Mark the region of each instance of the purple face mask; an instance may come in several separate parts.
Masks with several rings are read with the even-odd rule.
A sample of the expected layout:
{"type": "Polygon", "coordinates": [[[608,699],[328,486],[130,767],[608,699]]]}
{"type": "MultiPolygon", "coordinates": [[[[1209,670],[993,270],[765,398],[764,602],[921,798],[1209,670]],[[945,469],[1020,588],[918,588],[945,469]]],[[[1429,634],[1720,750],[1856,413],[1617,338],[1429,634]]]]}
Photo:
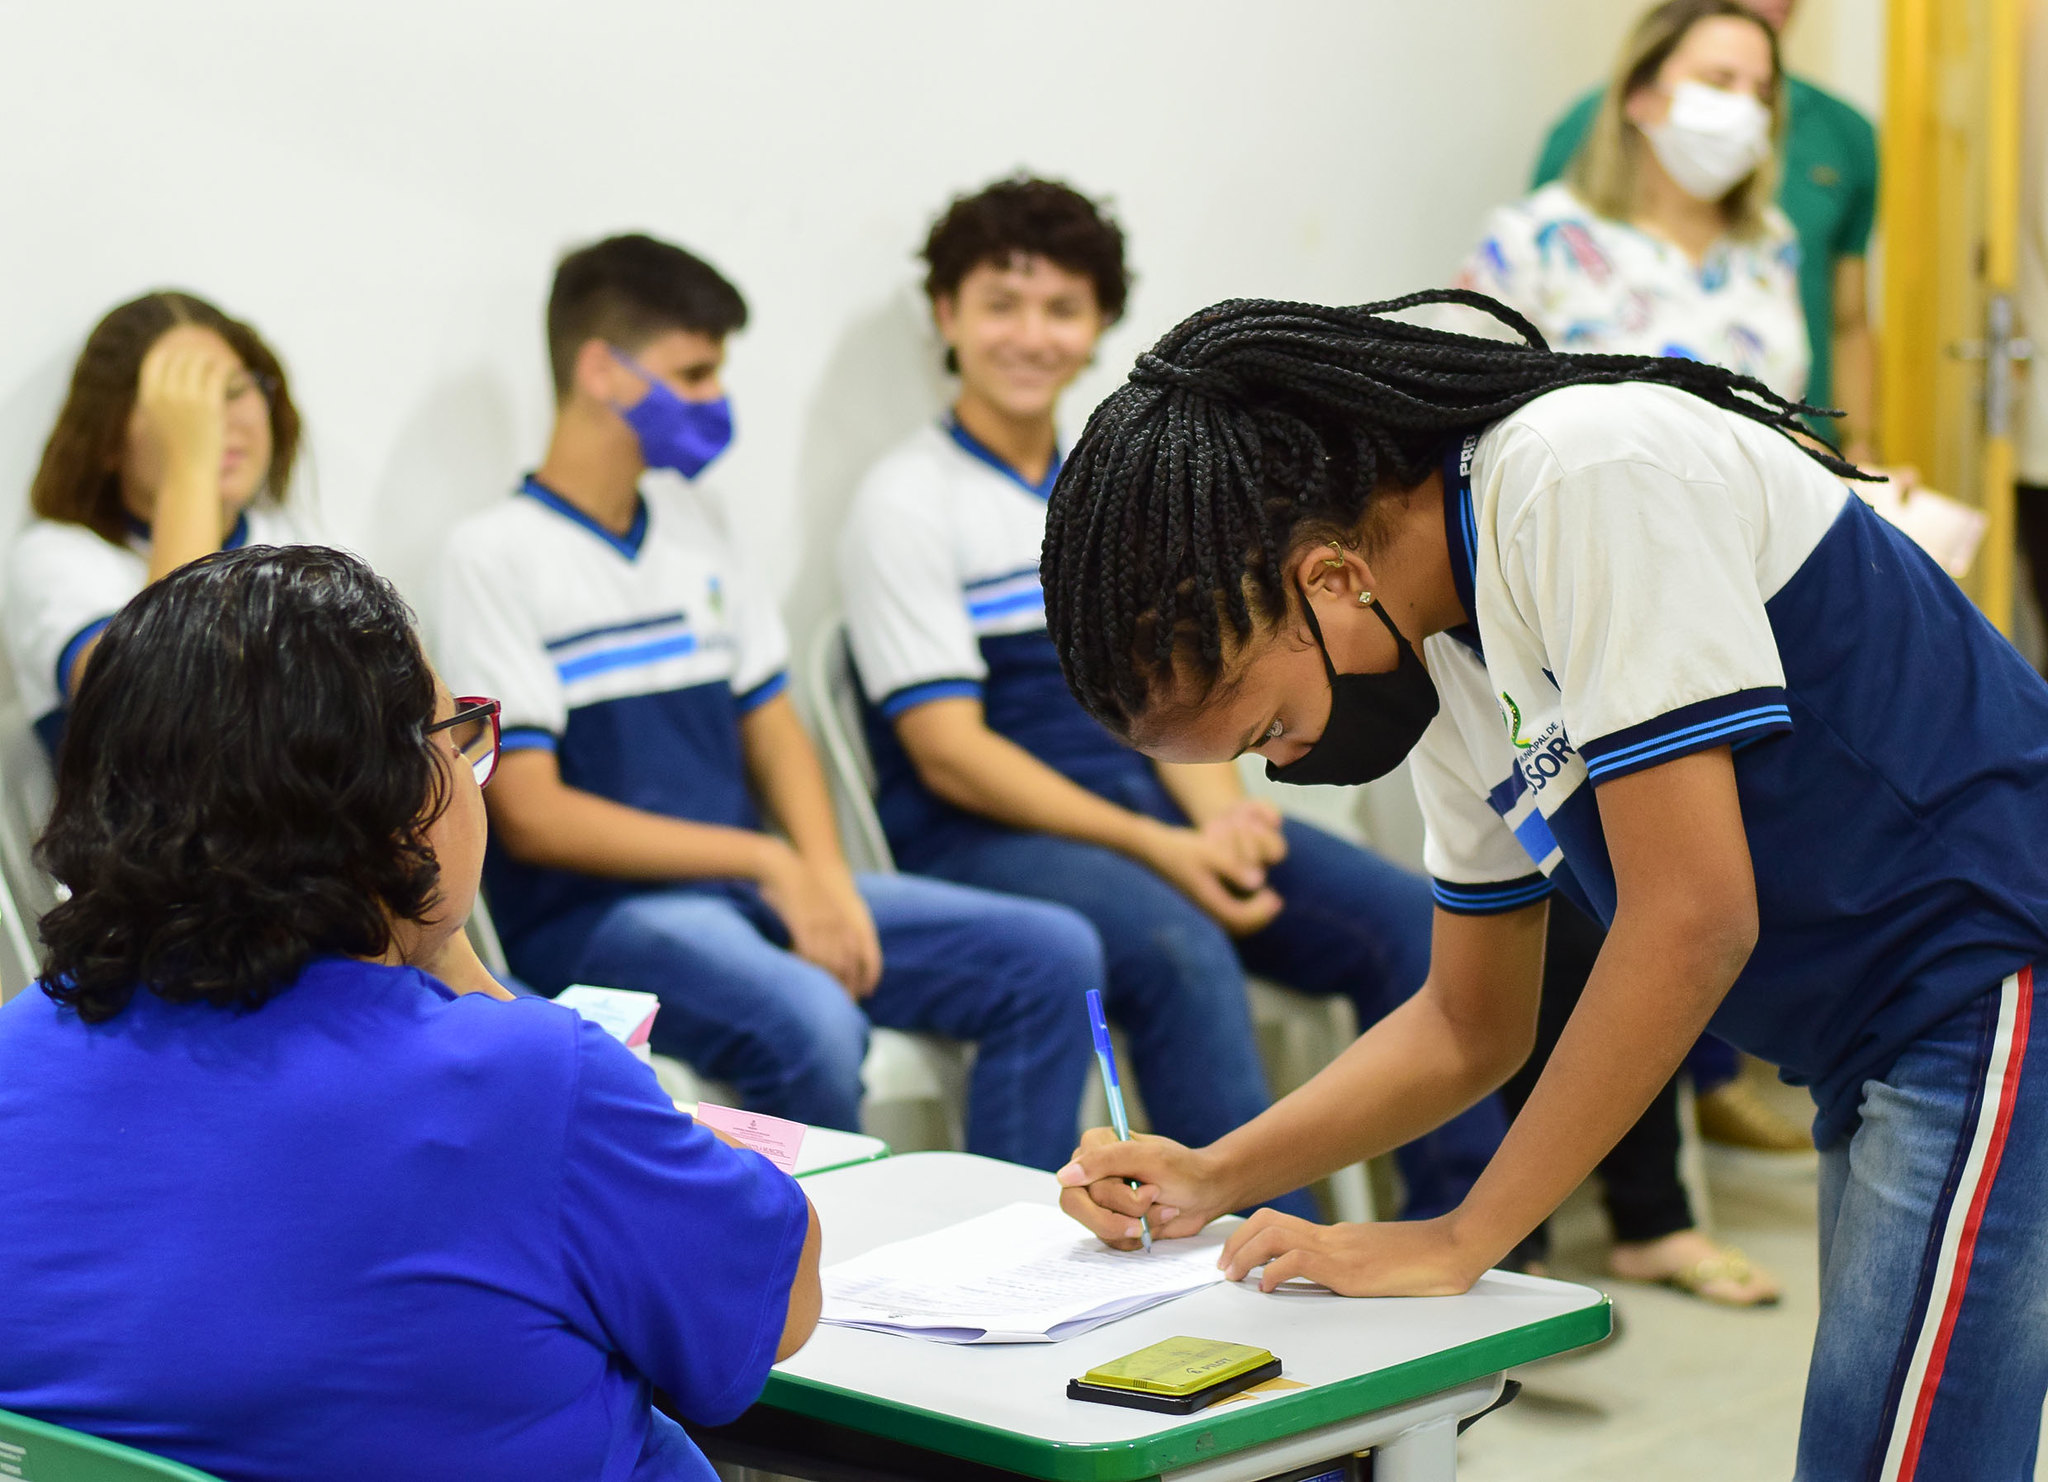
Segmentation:
{"type": "Polygon", "coordinates": [[[729,400],[723,396],[711,401],[685,401],[631,357],[614,349],[614,357],[647,379],[647,393],[631,407],[613,406],[636,434],[644,461],[649,467],[671,469],[692,480],[730,445],[733,437],[733,423],[729,400]]]}

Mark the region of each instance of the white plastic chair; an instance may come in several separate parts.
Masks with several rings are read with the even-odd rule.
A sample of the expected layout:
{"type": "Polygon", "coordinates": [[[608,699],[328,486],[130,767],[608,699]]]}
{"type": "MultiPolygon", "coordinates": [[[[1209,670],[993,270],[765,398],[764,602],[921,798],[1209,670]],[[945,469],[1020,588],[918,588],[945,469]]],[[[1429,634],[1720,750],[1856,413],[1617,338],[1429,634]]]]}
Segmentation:
{"type": "Polygon", "coordinates": [[[22,990],[39,976],[41,957],[35,946],[34,922],[58,900],[58,886],[34,864],[31,853],[34,840],[49,812],[55,782],[47,755],[16,704],[0,704],[0,1003],[22,990]]]}
{"type": "MultiPolygon", "coordinates": [[[[872,801],[876,776],[865,741],[859,689],[848,654],[843,623],[835,613],[820,623],[796,664],[797,697],[812,726],[829,772],[843,844],[856,870],[892,874],[895,865],[872,801]]],[[[864,1130],[889,1142],[899,1151],[934,1145],[930,1133],[921,1134],[916,1123],[937,1120],[943,1147],[963,1146],[966,1090],[974,1047],[935,1035],[906,1033],[878,1027],[871,1031],[869,1051],[863,1066],[864,1130]]]]}
{"type": "MultiPolygon", "coordinates": [[[[812,719],[833,780],[843,834],[871,867],[890,868],[889,848],[872,804],[876,776],[865,742],[858,685],[849,658],[843,622],[833,614],[814,633],[799,674],[800,696],[812,719]]],[[[1277,1096],[1311,1078],[1356,1037],[1358,1030],[1352,1005],[1340,996],[1316,999],[1254,977],[1248,981],[1251,1008],[1267,1069],[1277,1096]]],[[[1343,1220],[1371,1219],[1373,1200],[1363,1165],[1333,1174],[1328,1186],[1334,1213],[1343,1220]]],[[[1085,1126],[1107,1122],[1107,1107],[1100,1088],[1092,1077],[1082,1106],[1085,1126]]],[[[1125,1065],[1124,1079],[1135,1124],[1144,1126],[1143,1110],[1125,1065]]],[[[1113,1034],[1122,1061],[1121,1034],[1113,1034]]]]}

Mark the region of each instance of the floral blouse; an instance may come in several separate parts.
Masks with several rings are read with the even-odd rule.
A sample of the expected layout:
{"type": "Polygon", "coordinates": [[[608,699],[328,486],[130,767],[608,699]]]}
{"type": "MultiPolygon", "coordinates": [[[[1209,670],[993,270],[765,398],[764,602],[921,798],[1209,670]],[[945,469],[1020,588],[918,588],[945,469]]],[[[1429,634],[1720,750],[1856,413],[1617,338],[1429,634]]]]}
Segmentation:
{"type": "Polygon", "coordinates": [[[1484,239],[1463,266],[1455,284],[1498,298],[1528,316],[1558,351],[1681,356],[1711,362],[1756,378],[1783,396],[1802,395],[1809,370],[1809,348],[1798,291],[1799,247],[1790,223],[1776,207],[1768,208],[1763,234],[1751,239],[1721,238],[1697,266],[1680,248],[1626,223],[1597,216],[1561,181],[1489,214],[1484,239]]]}

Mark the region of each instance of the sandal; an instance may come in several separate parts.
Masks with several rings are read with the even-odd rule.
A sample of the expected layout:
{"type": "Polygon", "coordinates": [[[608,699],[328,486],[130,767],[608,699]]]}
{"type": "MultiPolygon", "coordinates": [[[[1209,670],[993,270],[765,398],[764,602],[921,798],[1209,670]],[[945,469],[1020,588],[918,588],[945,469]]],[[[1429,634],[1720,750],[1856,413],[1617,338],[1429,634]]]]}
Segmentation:
{"type": "Polygon", "coordinates": [[[1743,1252],[1733,1247],[1722,1247],[1719,1254],[1704,1258],[1660,1278],[1657,1283],[1718,1305],[1739,1308],[1776,1306],[1782,1298],[1780,1293],[1768,1293],[1750,1299],[1728,1295],[1713,1288],[1724,1283],[1739,1288],[1748,1285],[1759,1273],[1743,1252]]]}

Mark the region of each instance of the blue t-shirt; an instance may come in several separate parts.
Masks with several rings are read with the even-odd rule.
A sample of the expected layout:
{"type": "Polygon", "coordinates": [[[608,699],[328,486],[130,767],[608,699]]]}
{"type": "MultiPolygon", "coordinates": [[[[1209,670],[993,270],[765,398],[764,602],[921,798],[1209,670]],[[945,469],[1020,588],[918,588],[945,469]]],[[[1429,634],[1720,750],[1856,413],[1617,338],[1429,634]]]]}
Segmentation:
{"type": "Polygon", "coordinates": [[[753,1402],[772,1364],[809,1219],[802,1192],[757,1154],[732,1150],[675,1110],[647,1067],[595,1026],[551,1002],[456,996],[419,971],[325,958],[274,1000],[245,1013],[141,994],[110,1022],[90,1026],[34,989],[0,1009],[0,1134],[10,1185],[0,1204],[0,1407],[139,1447],[233,1479],[555,1479],[706,1479],[714,1473],[677,1425],[650,1406],[657,1385],[693,1420],[724,1423],[753,1402]]]}

